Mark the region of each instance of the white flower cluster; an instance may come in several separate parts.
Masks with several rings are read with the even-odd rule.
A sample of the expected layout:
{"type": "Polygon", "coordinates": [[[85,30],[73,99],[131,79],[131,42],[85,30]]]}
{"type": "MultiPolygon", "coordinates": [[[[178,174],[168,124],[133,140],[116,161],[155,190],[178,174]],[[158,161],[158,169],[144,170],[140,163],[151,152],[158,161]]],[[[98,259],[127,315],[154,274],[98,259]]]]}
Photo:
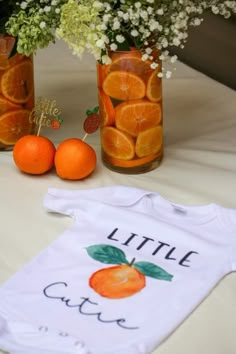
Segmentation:
{"type": "Polygon", "coordinates": [[[142,60],[151,60],[153,69],[158,65],[158,60],[155,59],[154,52],[157,50],[159,54],[159,59],[167,65],[163,65],[159,76],[170,78],[172,72],[166,68],[170,64],[174,64],[177,58],[176,56],[170,56],[168,49],[174,46],[183,48],[188,38],[189,26],[199,26],[203,20],[203,15],[206,10],[211,11],[215,14],[228,18],[232,13],[236,13],[236,1],[228,0],[207,0],[203,1],[197,0],[110,0],[88,0],[70,0],[61,8],[63,21],[62,20],[58,32],[60,37],[66,41],[76,52],[81,53],[85,47],[104,63],[109,63],[109,58],[107,54],[107,49],[114,51],[119,50],[129,50],[132,46],[143,53],[142,60]],[[94,13],[94,9],[96,9],[96,19],[92,20],[90,14],[94,13]],[[80,33],[80,40],[73,35],[69,33],[80,33]],[[71,13],[73,7],[73,17],[71,13]],[[85,12],[87,16],[82,16],[85,12]]]}

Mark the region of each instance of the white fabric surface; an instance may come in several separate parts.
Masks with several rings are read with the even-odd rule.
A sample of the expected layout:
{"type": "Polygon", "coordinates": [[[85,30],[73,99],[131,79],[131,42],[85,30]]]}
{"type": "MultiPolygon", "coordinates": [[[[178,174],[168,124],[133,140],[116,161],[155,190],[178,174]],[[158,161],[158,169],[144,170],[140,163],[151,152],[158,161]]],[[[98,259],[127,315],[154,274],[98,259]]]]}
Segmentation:
{"type": "MultiPolygon", "coordinates": [[[[123,185],[140,187],[159,192],[164,197],[176,203],[195,205],[214,203],[227,207],[236,208],[236,92],[179,63],[173,79],[164,81],[164,119],[165,153],[161,166],[154,171],[141,175],[123,175],[110,171],[103,166],[100,157],[99,132],[87,137],[87,141],[97,150],[98,162],[95,172],[88,178],[82,181],[72,182],[60,180],[54,172],[38,177],[26,175],[19,172],[13,163],[12,152],[0,152],[0,196],[1,200],[0,213],[1,226],[0,233],[0,283],[4,282],[54,240],[71,224],[71,219],[60,215],[50,219],[43,208],[43,197],[49,187],[69,189],[85,189],[111,185],[123,185]]],[[[39,52],[35,59],[35,83],[37,96],[55,98],[62,111],[64,120],[62,127],[58,132],[46,129],[42,132],[57,144],[63,139],[71,137],[84,137],[83,126],[86,109],[95,107],[97,100],[95,63],[91,57],[87,56],[80,62],[61,42],[39,52]]],[[[197,354],[201,353],[216,354],[235,354],[236,350],[235,334],[236,304],[236,275],[232,273],[224,278],[214,289],[205,301],[189,316],[187,320],[156,349],[154,354],[197,354]]]]}

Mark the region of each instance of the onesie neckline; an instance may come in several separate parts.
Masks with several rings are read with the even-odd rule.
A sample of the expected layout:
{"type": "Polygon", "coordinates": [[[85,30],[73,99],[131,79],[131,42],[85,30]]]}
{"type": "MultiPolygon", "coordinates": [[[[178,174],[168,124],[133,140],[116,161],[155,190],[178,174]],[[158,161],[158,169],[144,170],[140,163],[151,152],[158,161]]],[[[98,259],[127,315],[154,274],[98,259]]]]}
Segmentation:
{"type": "Polygon", "coordinates": [[[186,222],[190,222],[193,224],[203,224],[211,221],[214,219],[218,218],[218,205],[214,203],[197,205],[190,205],[178,203],[173,202],[163,197],[158,193],[150,193],[148,199],[146,199],[146,204],[149,210],[153,215],[161,218],[162,219],[174,220],[180,223],[186,222]]]}

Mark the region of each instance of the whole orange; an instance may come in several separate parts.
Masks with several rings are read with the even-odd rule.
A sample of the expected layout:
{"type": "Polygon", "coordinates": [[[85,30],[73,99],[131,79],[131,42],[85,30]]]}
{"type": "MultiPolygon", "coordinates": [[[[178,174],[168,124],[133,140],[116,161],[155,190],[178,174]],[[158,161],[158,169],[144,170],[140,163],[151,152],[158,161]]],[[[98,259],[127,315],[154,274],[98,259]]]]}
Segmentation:
{"type": "Polygon", "coordinates": [[[96,154],[93,148],[85,142],[80,139],[76,138],[69,138],[60,143],[56,151],[54,162],[55,162],[55,166],[58,176],[62,178],[62,179],[75,180],[83,179],[93,172],[96,166],[96,154]]]}
{"type": "Polygon", "coordinates": [[[104,297],[113,299],[117,299],[127,297],[133,295],[141,290],[145,287],[146,283],[145,276],[135,268],[125,264],[119,265],[101,269],[92,274],[89,280],[89,285],[99,294],[104,297]]]}
{"type": "Polygon", "coordinates": [[[42,136],[30,135],[26,135],[18,140],[15,145],[13,151],[13,158],[16,165],[23,172],[36,175],[45,173],[51,169],[54,165],[54,157],[56,149],[53,143],[47,138],[42,136]]]}

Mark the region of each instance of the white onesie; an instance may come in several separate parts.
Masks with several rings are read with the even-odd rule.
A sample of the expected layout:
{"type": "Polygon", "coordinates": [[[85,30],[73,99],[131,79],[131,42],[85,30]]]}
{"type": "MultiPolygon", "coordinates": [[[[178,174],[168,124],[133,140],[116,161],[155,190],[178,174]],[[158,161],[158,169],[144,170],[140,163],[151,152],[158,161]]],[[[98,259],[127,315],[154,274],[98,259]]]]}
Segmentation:
{"type": "Polygon", "coordinates": [[[215,204],[203,206],[185,206],[167,201],[159,193],[123,186],[114,186],[87,190],[67,190],[49,189],[44,201],[45,207],[50,211],[69,215],[74,218],[74,224],[54,242],[0,288],[0,348],[16,353],[33,354],[57,353],[100,354],[147,354],[152,352],[196,307],[209,293],[212,288],[227,274],[236,270],[236,209],[227,209],[215,204]]]}

